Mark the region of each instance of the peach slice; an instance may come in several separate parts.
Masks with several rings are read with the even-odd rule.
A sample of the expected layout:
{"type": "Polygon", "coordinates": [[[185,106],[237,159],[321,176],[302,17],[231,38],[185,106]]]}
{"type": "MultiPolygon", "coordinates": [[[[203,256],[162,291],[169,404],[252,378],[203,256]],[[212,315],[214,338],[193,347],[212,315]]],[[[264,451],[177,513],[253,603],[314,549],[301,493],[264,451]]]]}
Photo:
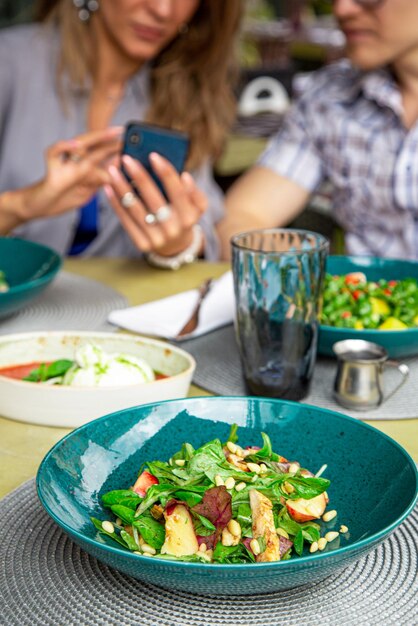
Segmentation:
{"type": "Polygon", "coordinates": [[[138,478],[132,488],[134,492],[136,492],[139,496],[144,497],[147,491],[152,485],[159,484],[158,479],[148,471],[144,470],[138,478]]]}
{"type": "Polygon", "coordinates": [[[165,527],[166,536],[165,541],[161,549],[161,554],[168,554],[176,556],[180,556],[191,555],[197,553],[199,548],[198,541],[195,534],[192,519],[190,514],[185,506],[181,504],[178,504],[170,509],[170,513],[164,512],[166,522],[165,527]]]}
{"type": "Polygon", "coordinates": [[[325,494],[323,493],[309,500],[301,498],[293,500],[286,500],[286,508],[293,519],[298,522],[305,522],[320,518],[324,512],[326,507],[327,501],[325,494]]]}

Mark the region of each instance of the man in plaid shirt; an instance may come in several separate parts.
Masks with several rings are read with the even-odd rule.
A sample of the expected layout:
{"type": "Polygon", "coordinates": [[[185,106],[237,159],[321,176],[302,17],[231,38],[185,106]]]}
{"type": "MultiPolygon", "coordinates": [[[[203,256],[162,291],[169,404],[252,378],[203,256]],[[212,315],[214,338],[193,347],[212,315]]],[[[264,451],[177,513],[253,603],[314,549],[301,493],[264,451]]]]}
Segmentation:
{"type": "Polygon", "coordinates": [[[307,89],[286,117],[283,127],[272,139],[257,164],[230,189],[227,199],[227,216],[219,227],[225,257],[229,256],[229,239],[233,233],[250,229],[286,225],[304,208],[310,196],[327,179],[333,184],[333,216],[346,232],[346,245],[348,253],[418,259],[418,0],[333,0],[333,10],[347,41],[347,59],[329,66],[311,75],[307,89]]]}

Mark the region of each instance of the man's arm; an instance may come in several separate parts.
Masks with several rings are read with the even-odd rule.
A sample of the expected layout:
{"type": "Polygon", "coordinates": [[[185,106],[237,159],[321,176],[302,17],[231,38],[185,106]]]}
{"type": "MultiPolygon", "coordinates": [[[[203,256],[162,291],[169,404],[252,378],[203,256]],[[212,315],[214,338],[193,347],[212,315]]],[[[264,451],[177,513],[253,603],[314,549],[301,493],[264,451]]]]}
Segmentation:
{"type": "Polygon", "coordinates": [[[263,228],[270,228],[284,226],[294,219],[304,208],[310,196],[309,192],[289,179],[282,177],[270,169],[260,166],[255,166],[242,176],[233,184],[226,196],[226,214],[217,227],[221,245],[221,258],[228,261],[231,255],[230,240],[234,234],[248,230],[263,228]]]}

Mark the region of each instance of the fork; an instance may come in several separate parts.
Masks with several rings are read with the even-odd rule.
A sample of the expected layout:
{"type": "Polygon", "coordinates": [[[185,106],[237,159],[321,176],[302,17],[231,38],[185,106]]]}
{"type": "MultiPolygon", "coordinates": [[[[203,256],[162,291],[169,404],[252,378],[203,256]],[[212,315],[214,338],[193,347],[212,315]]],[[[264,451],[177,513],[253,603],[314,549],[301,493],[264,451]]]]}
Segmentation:
{"type": "Polygon", "coordinates": [[[209,278],[202,283],[198,289],[199,296],[196,304],[192,312],[190,317],[182,328],[176,336],[177,339],[192,332],[197,328],[199,320],[199,315],[202,304],[205,298],[209,292],[211,288],[213,283],[213,279],[209,278]]]}

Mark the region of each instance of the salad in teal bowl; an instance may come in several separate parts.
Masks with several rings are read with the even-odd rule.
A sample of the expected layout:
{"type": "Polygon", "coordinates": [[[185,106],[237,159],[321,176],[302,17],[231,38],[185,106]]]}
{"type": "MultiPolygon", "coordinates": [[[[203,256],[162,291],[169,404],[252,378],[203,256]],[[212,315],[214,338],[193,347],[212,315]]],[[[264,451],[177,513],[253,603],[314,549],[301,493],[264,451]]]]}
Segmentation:
{"type": "Polygon", "coordinates": [[[53,250],[47,246],[17,238],[0,237],[0,319],[11,315],[25,306],[39,295],[52,282],[62,265],[61,257],[53,250]]]}
{"type": "Polygon", "coordinates": [[[384,540],[411,512],[417,500],[417,469],[411,458],[395,441],[368,425],[338,413],[298,403],[263,398],[212,397],[183,399],[149,404],[104,416],[70,433],[51,449],[41,464],[37,477],[38,496],[47,513],[83,549],[108,565],[134,577],[166,588],[205,594],[247,594],[273,591],[319,581],[357,560],[384,540]]]}
{"type": "Polygon", "coordinates": [[[319,354],[334,356],[332,347],[336,342],[347,339],[361,339],[382,345],[391,357],[405,357],[418,354],[418,263],[413,261],[372,257],[340,256],[329,256],[327,261],[318,349],[319,354]]]}

